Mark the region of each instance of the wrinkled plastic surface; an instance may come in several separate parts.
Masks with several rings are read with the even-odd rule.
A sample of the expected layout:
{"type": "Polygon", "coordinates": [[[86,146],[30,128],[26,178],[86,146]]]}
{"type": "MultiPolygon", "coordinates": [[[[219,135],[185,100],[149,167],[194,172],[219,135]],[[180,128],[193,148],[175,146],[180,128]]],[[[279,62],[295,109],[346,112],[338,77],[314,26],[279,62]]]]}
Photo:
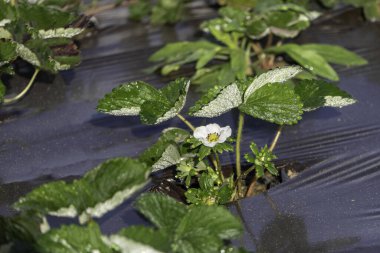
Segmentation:
{"type": "MultiPolygon", "coordinates": [[[[246,199],[230,207],[233,212],[242,216],[247,228],[243,243],[248,249],[263,252],[380,252],[380,117],[380,24],[365,23],[356,9],[325,17],[296,40],[301,43],[314,42],[338,44],[355,51],[369,60],[370,65],[358,68],[339,68],[340,86],[352,94],[359,102],[352,106],[340,109],[325,108],[305,114],[301,123],[295,126],[286,127],[275,152],[279,158],[299,162],[309,167],[297,177],[269,190],[267,194],[246,199]]],[[[215,15],[214,11],[208,9],[196,2],[188,20],[174,27],[154,28],[139,24],[127,23],[125,9],[98,15],[102,30],[98,34],[82,42],[83,62],[77,69],[62,73],[49,83],[41,76],[29,95],[20,103],[0,109],[0,175],[0,215],[11,215],[14,211],[9,207],[16,199],[41,183],[57,179],[68,179],[79,176],[106,159],[118,156],[135,156],[156,140],[161,130],[170,126],[186,127],[177,118],[158,126],[142,126],[137,118],[114,117],[97,113],[95,109],[98,99],[120,83],[138,79],[153,83],[159,87],[175,76],[164,77],[143,74],[141,70],[149,66],[147,59],[151,53],[167,42],[196,39],[199,34],[197,28],[202,20],[215,15]]],[[[114,232],[126,225],[145,222],[134,210],[129,201],[99,220],[105,232],[114,232]]],[[[248,152],[249,141],[254,139],[260,146],[270,142],[276,129],[275,125],[248,118],[245,125],[243,152],[248,152]]],[[[196,125],[214,121],[236,129],[237,114],[231,113],[213,120],[189,118],[196,125]]],[[[225,164],[233,163],[233,156],[227,155],[222,158],[225,164]]],[[[176,76],[190,74],[191,68],[180,71],[176,76]]],[[[192,103],[198,95],[192,91],[188,105],[192,103]]],[[[17,82],[25,82],[25,79],[16,79],[13,84],[17,82]]]]}

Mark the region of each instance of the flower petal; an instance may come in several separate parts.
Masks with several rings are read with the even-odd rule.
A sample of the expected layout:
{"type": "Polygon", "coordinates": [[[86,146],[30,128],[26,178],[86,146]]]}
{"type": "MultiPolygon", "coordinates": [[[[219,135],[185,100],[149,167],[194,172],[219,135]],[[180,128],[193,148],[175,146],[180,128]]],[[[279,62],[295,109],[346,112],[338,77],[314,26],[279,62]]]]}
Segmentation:
{"type": "Polygon", "coordinates": [[[210,135],[210,133],[215,133],[219,135],[221,130],[220,126],[218,124],[212,123],[214,124],[210,124],[206,125],[207,131],[210,135]]]}
{"type": "Polygon", "coordinates": [[[204,126],[200,126],[202,127],[197,127],[194,131],[193,135],[195,138],[200,140],[205,139],[207,138],[208,134],[207,128],[204,126]]]}
{"type": "Polygon", "coordinates": [[[213,147],[217,144],[219,143],[217,142],[209,142],[207,139],[201,142],[206,146],[209,147],[213,148],[211,147],[213,147]]]}
{"type": "Polygon", "coordinates": [[[219,138],[218,143],[222,143],[226,141],[226,139],[230,137],[232,132],[231,128],[228,126],[221,128],[220,134],[219,138]]]}

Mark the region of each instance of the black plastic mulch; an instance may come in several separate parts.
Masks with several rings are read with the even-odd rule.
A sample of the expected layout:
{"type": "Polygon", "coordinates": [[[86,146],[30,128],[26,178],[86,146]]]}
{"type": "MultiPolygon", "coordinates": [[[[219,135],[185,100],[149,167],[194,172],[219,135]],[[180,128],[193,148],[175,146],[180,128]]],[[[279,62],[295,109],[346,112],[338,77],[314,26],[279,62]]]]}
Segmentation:
{"type": "MultiPolygon", "coordinates": [[[[246,225],[246,231],[243,243],[247,248],[261,252],[380,252],[380,48],[380,25],[363,21],[358,10],[349,9],[342,12],[335,12],[319,21],[296,40],[300,43],[314,42],[338,44],[356,52],[369,60],[370,64],[359,68],[338,68],[341,79],[339,86],[351,93],[359,102],[352,106],[340,109],[325,108],[305,114],[302,121],[296,126],[286,127],[276,151],[278,158],[302,163],[309,167],[297,177],[271,189],[268,193],[240,201],[230,207],[233,212],[242,217],[246,225]]],[[[67,179],[76,177],[108,158],[120,156],[135,156],[156,140],[161,130],[170,126],[186,127],[176,119],[158,126],[142,126],[137,118],[118,118],[97,113],[95,109],[98,99],[120,83],[139,79],[161,86],[175,76],[164,78],[157,75],[146,75],[140,71],[149,66],[147,59],[151,53],[167,42],[182,40],[195,40],[199,35],[197,28],[202,19],[214,16],[215,12],[196,2],[188,19],[174,27],[154,28],[139,24],[129,23],[125,20],[126,13],[123,9],[99,15],[102,30],[93,37],[82,42],[83,62],[78,68],[63,73],[51,82],[41,76],[30,94],[20,103],[13,106],[1,108],[0,117],[0,215],[12,215],[11,205],[16,199],[41,183],[57,179],[67,179]]],[[[104,232],[115,232],[122,226],[144,222],[134,211],[130,200],[100,220],[104,232]]],[[[277,126],[249,118],[246,123],[243,151],[247,151],[251,139],[262,145],[271,141],[277,126]]],[[[189,119],[197,125],[215,121],[222,125],[229,125],[236,129],[236,114],[232,113],[213,120],[189,119]]],[[[224,155],[223,162],[228,164],[233,162],[232,157],[224,155]]],[[[189,68],[175,75],[190,75],[189,68]]],[[[188,106],[198,95],[193,91],[188,106]]],[[[24,82],[27,80],[18,78],[15,82],[24,82]]]]}

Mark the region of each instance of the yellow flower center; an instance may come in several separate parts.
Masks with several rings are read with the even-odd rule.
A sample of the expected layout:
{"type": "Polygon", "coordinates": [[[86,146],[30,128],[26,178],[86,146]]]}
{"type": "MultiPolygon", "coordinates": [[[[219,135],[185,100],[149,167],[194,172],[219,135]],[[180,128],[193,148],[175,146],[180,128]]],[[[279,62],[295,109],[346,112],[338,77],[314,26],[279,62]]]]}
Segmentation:
{"type": "Polygon", "coordinates": [[[210,143],[213,142],[215,142],[219,140],[219,134],[215,133],[210,133],[209,135],[208,133],[207,139],[210,143]]]}

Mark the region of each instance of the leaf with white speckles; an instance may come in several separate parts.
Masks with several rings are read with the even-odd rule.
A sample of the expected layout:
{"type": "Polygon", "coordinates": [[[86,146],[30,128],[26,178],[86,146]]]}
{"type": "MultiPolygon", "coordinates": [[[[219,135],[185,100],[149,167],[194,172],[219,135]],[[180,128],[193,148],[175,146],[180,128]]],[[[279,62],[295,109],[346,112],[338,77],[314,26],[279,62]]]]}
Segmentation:
{"type": "Polygon", "coordinates": [[[294,91],[293,87],[290,84],[274,83],[272,84],[267,84],[263,86],[250,95],[248,99],[238,108],[243,112],[254,117],[278,124],[282,125],[287,124],[291,125],[297,123],[297,121],[301,119],[302,112],[302,104],[298,95],[294,91]]]}
{"type": "Polygon", "coordinates": [[[139,115],[143,124],[158,124],[174,117],[182,110],[186,102],[187,93],[190,85],[190,81],[183,78],[179,78],[172,82],[171,82],[163,88],[159,90],[147,83],[140,81],[132,82],[125,84],[113,89],[111,93],[105,95],[105,97],[99,101],[97,109],[101,112],[118,116],[128,116],[139,115]]]}
{"type": "Polygon", "coordinates": [[[126,158],[116,158],[107,161],[85,174],[83,178],[69,183],[62,181],[58,181],[42,185],[20,199],[15,205],[16,209],[22,211],[34,211],[43,215],[48,214],[66,217],[74,217],[79,216],[80,222],[84,223],[91,217],[100,217],[120,204],[126,199],[145,185],[151,170],[149,166],[137,160],[126,158]]]}
{"type": "Polygon", "coordinates": [[[339,108],[353,104],[357,101],[353,97],[335,85],[321,80],[303,80],[295,85],[295,91],[300,97],[303,104],[303,111],[311,111],[319,108],[320,107],[339,107],[339,108]]]}
{"type": "Polygon", "coordinates": [[[43,30],[39,30],[38,33],[38,37],[42,39],[61,38],[72,38],[77,35],[78,35],[84,31],[84,29],[80,28],[56,28],[58,29],[43,30]]]}
{"type": "Polygon", "coordinates": [[[251,94],[265,85],[271,83],[281,83],[286,81],[290,79],[298,74],[302,72],[302,68],[298,66],[288,66],[286,67],[278,68],[267,72],[262,74],[253,80],[253,81],[248,87],[245,92],[244,97],[244,101],[247,101],[251,94]]]}
{"type": "Polygon", "coordinates": [[[210,89],[208,93],[203,96],[194,106],[190,108],[189,113],[191,115],[199,117],[205,117],[209,118],[216,117],[233,109],[239,106],[242,102],[242,95],[236,83],[233,83],[225,87],[214,86],[216,87],[210,89]]]}

